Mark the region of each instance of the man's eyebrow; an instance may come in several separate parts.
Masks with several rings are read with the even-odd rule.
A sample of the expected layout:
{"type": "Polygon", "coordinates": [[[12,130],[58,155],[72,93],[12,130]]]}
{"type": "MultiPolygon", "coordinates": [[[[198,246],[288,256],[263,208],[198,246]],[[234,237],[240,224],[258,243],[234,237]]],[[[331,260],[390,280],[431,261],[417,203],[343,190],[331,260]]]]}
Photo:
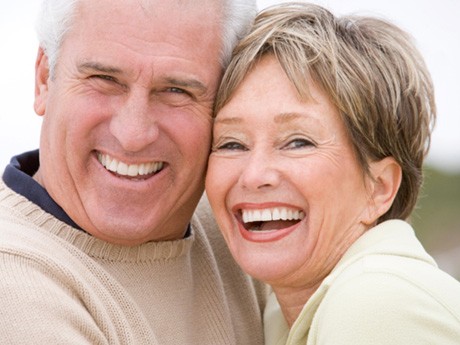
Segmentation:
{"type": "Polygon", "coordinates": [[[84,63],[83,63],[78,66],[78,70],[81,72],[95,72],[111,74],[120,74],[122,71],[118,68],[110,66],[108,66],[95,62],[86,62],[84,63]]]}
{"type": "MultiPolygon", "coordinates": [[[[182,88],[188,89],[194,89],[204,93],[207,91],[207,87],[203,83],[196,79],[192,78],[184,78],[168,77],[164,79],[166,83],[182,88]]],[[[95,72],[109,74],[121,74],[122,70],[116,67],[106,65],[96,62],[84,62],[77,67],[80,72],[95,72]]]]}
{"type": "Polygon", "coordinates": [[[207,88],[203,83],[196,79],[190,78],[184,79],[180,79],[172,77],[168,77],[164,79],[166,80],[165,81],[170,84],[178,87],[187,89],[188,88],[195,89],[202,92],[206,92],[207,88]]]}

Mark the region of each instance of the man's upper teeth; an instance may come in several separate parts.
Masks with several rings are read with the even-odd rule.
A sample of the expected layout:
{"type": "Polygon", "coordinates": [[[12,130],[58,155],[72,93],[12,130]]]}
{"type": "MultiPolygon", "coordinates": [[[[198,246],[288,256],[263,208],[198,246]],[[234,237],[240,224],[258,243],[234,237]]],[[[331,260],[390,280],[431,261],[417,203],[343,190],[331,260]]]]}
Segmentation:
{"type": "Polygon", "coordinates": [[[243,223],[265,221],[290,220],[301,220],[305,217],[305,213],[302,211],[288,208],[284,207],[273,208],[256,210],[242,210],[243,223]]]}
{"type": "Polygon", "coordinates": [[[127,164],[109,156],[109,155],[99,153],[98,158],[99,162],[108,170],[118,174],[132,177],[146,175],[154,173],[162,169],[163,167],[163,162],[154,162],[138,164],[127,164]]]}

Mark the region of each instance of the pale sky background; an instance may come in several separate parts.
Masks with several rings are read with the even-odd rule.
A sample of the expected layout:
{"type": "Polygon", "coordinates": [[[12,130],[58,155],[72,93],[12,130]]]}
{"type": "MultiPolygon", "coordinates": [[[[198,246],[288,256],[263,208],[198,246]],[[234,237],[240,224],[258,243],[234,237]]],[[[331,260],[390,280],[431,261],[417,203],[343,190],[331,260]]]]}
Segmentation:
{"type": "MultiPolygon", "coordinates": [[[[460,0],[453,0],[313,0],[312,2],[325,6],[337,14],[346,14],[353,13],[380,16],[397,24],[413,35],[426,60],[435,84],[438,109],[438,122],[433,136],[431,152],[428,159],[429,163],[447,171],[460,171],[460,25],[457,20],[460,15],[460,0]]],[[[39,0],[18,0],[14,1],[0,0],[0,116],[0,172],[5,167],[11,156],[38,147],[41,119],[33,112],[34,78],[34,66],[37,44],[34,27],[39,0]]],[[[258,0],[259,9],[283,1],[277,0],[258,0]]]]}

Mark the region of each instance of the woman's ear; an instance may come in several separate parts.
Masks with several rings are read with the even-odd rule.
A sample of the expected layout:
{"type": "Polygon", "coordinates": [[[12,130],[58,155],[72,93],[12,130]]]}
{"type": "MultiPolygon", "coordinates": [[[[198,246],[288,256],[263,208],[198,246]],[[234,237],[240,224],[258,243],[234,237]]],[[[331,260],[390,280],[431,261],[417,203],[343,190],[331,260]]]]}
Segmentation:
{"type": "Polygon", "coordinates": [[[39,48],[36,60],[35,69],[35,95],[34,108],[36,113],[41,116],[45,114],[47,98],[48,94],[49,72],[49,67],[48,58],[42,48],[39,48]]]}
{"type": "Polygon", "coordinates": [[[369,195],[370,199],[368,218],[364,220],[365,224],[370,225],[374,224],[376,220],[388,211],[392,205],[399,189],[402,177],[402,170],[400,166],[393,157],[387,157],[379,161],[371,162],[370,167],[369,195]]]}

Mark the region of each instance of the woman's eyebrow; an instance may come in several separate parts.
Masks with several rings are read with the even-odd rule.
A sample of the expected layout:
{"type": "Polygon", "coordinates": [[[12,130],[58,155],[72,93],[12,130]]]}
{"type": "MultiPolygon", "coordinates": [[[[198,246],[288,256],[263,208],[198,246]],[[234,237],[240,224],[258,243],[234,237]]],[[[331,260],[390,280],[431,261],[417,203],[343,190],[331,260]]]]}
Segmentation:
{"type": "Polygon", "coordinates": [[[223,117],[225,118],[220,117],[216,117],[214,120],[214,124],[238,124],[243,122],[243,119],[240,117],[223,117]]]}
{"type": "Polygon", "coordinates": [[[275,117],[275,122],[278,123],[290,122],[291,121],[300,120],[311,119],[312,117],[310,114],[302,112],[282,112],[284,113],[277,114],[275,117]]]}

